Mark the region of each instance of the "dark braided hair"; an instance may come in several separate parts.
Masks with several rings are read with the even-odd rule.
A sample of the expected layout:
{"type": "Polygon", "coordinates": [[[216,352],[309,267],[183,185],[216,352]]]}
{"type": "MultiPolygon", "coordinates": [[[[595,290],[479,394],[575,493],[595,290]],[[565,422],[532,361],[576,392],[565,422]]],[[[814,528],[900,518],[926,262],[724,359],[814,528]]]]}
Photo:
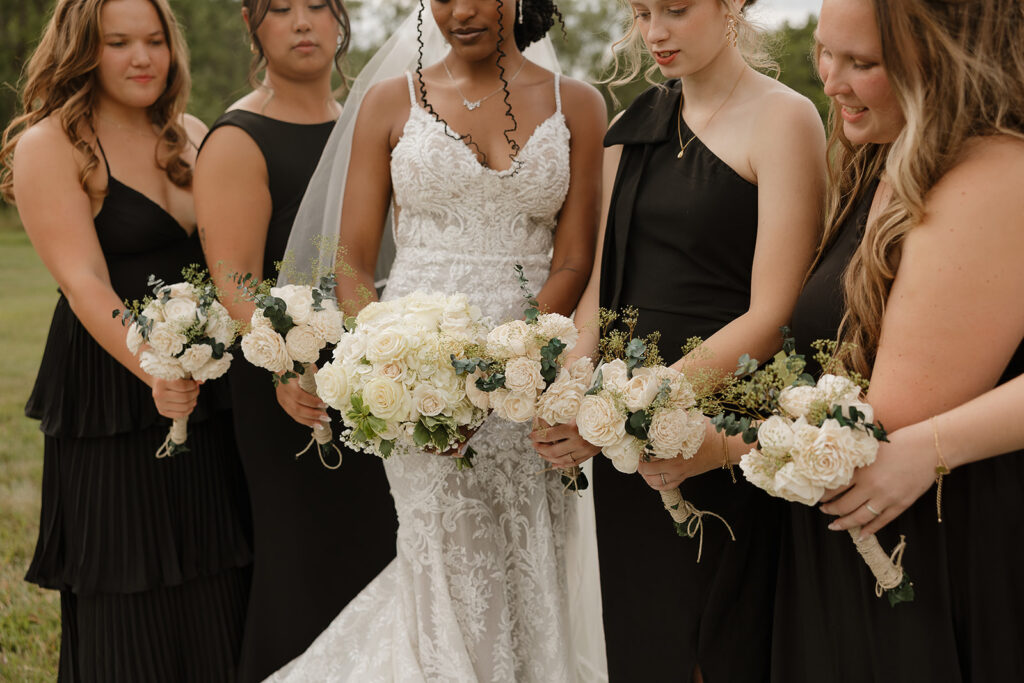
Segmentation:
{"type": "MultiPolygon", "coordinates": [[[[557,18],[565,33],[564,19],[553,0],[519,0],[522,4],[523,22],[514,24],[514,37],[517,47],[521,50],[544,37],[557,18]]],[[[496,0],[498,7],[499,41],[497,46],[498,58],[499,78],[502,82],[503,100],[506,106],[506,115],[511,121],[511,127],[503,131],[504,136],[509,145],[512,174],[518,172],[520,146],[510,135],[518,129],[518,123],[511,108],[510,99],[509,83],[505,76],[506,72],[505,62],[506,54],[502,46],[505,39],[505,29],[503,21],[503,11],[505,0],[496,0]]],[[[469,134],[459,135],[453,132],[448,124],[434,109],[426,98],[426,88],[422,73],[422,65],[424,44],[422,34],[423,14],[427,0],[420,0],[417,18],[417,30],[418,56],[416,70],[420,100],[425,110],[437,121],[443,125],[446,135],[454,139],[465,143],[475,149],[483,164],[488,165],[487,156],[469,134]]]]}

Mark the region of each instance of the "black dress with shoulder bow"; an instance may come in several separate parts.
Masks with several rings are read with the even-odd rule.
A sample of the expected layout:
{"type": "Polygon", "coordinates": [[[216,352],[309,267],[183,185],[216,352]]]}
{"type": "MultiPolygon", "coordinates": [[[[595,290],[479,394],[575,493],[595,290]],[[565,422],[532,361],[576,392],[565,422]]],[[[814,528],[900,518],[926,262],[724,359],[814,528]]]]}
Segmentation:
{"type": "MultiPolygon", "coordinates": [[[[600,569],[610,681],[690,681],[697,665],[708,683],[767,681],[772,613],[777,560],[780,504],[741,479],[734,484],[728,471],[718,469],[682,483],[682,495],[698,508],[722,515],[737,535],[734,543],[718,520],[705,518],[702,558],[697,564],[698,540],[678,537],[658,495],[639,475],[622,475],[601,455],[595,460],[595,498],[600,569]]],[[[599,305],[615,310],[630,305],[639,310],[638,335],[661,331],[660,352],[668,364],[677,360],[688,337],[707,338],[748,310],[757,223],[758,187],[744,179],[696,138],[680,160],[677,128],[680,82],[671,80],[665,88],[651,88],[640,96],[608,132],[604,144],[624,146],[614,186],[603,250],[599,305]]],[[[684,141],[693,133],[680,121],[684,141]]]]}

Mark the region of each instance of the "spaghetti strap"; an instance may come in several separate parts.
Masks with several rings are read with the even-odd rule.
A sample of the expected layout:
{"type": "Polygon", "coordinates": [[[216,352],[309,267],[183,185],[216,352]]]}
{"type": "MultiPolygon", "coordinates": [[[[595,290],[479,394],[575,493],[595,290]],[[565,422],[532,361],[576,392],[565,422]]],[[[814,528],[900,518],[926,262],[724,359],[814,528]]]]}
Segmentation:
{"type": "Polygon", "coordinates": [[[96,142],[104,162],[108,178],[108,183],[111,176],[112,178],[109,163],[101,142],[98,135],[96,135],[96,142]]]}
{"type": "Polygon", "coordinates": [[[555,92],[556,102],[556,113],[562,113],[562,105],[560,89],[560,74],[555,72],[554,77],[555,92]]]}
{"type": "Polygon", "coordinates": [[[411,106],[416,106],[417,104],[412,76],[410,72],[406,71],[405,73],[407,80],[409,89],[410,101],[411,106]]]}

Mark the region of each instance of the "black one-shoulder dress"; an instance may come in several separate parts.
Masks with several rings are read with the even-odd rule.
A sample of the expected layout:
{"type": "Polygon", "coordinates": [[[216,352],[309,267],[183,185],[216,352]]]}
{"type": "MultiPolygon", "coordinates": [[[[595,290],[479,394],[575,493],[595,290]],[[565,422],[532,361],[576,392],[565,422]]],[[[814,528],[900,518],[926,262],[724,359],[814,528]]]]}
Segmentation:
{"type": "MultiPolygon", "coordinates": [[[[158,414],[149,388],[95,342],[61,294],[56,307],[37,379],[25,412],[40,421],[44,437],[44,466],[39,540],[26,580],[61,592],[62,627],[60,681],[220,681],[233,679],[240,646],[252,555],[249,537],[248,499],[233,434],[228,387],[224,378],[205,383],[189,422],[188,453],[157,460],[155,454],[167,434],[171,422],[158,414]]],[[[146,284],[151,273],[169,283],[180,281],[183,266],[204,262],[199,241],[154,201],[111,176],[108,164],[108,193],[94,223],[114,291],[123,299],[140,299],[151,292],[146,284]]]]}
{"type": "MultiPolygon", "coordinates": [[[[705,520],[702,561],[697,564],[697,540],[678,537],[658,495],[640,476],[617,473],[605,457],[595,458],[595,502],[601,586],[610,681],[690,681],[697,665],[708,683],[762,681],[768,677],[769,649],[781,505],[739,477],[735,484],[728,471],[716,470],[682,483],[682,495],[698,508],[722,515],[736,533],[735,543],[717,520],[705,520]]],[[[669,81],[666,89],[652,88],[640,96],[608,132],[604,145],[624,145],[614,187],[603,249],[600,306],[613,309],[634,305],[639,311],[638,335],[661,331],[660,352],[668,364],[677,360],[688,337],[707,338],[748,310],[757,223],[757,189],[695,138],[680,160],[676,126],[680,94],[679,81],[669,81]]],[[[681,120],[683,140],[693,135],[681,120]]]]}
{"type": "MultiPolygon", "coordinates": [[[[902,535],[908,540],[902,563],[915,586],[915,601],[894,606],[875,595],[875,581],[855,550],[848,533],[827,530],[831,518],[815,507],[788,503],[782,545],[773,637],[772,680],[781,683],[969,683],[1024,681],[1024,481],[1024,450],[958,467],[943,482],[943,523],[937,523],[934,491],[929,491],[876,535],[884,549],[893,550],[902,535]]],[[[793,331],[799,351],[806,351],[813,340],[837,338],[845,307],[841,278],[863,236],[866,220],[877,184],[870,185],[821,258],[798,301],[793,318],[793,331]]],[[[1024,343],[1009,361],[1000,383],[1024,373],[1024,343]]]]}
{"type": "MultiPolygon", "coordinates": [[[[261,681],[302,653],[342,610],[395,556],[397,519],[381,460],[373,455],[345,450],[342,467],[328,471],[313,452],[294,458],[311,439],[310,429],[293,421],[278,404],[269,372],[250,364],[241,355],[230,371],[236,434],[252,502],[255,555],[251,596],[246,623],[239,681],[261,681]]],[[[307,125],[284,122],[242,110],[226,111],[211,127],[211,133],[223,125],[237,126],[249,135],[260,148],[266,163],[273,209],[266,237],[262,278],[277,277],[276,263],[283,259],[293,220],[334,123],[307,125]]],[[[335,430],[341,419],[334,414],[335,430]]]]}

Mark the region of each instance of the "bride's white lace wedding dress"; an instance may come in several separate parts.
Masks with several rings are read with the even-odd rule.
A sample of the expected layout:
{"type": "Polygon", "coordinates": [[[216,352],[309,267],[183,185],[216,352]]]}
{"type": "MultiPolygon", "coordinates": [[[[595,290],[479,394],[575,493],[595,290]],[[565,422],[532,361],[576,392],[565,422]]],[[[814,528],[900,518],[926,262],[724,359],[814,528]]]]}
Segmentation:
{"type": "MultiPolygon", "coordinates": [[[[575,681],[577,676],[566,573],[566,540],[578,499],[564,493],[557,472],[547,472],[528,441],[529,427],[490,418],[471,441],[477,452],[474,469],[457,472],[453,459],[426,454],[390,458],[384,462],[399,518],[396,559],[345,609],[307,651],[271,678],[277,681],[393,681],[403,683],[422,681],[575,681]]],[[[392,156],[391,169],[395,198],[400,210],[395,234],[397,253],[383,299],[397,298],[415,291],[462,292],[497,322],[521,317],[524,305],[513,267],[520,263],[535,290],[548,278],[554,227],[569,186],[569,131],[562,113],[557,74],[555,78],[556,113],[538,126],[521,151],[517,173],[484,168],[465,144],[446,134],[445,127],[417,104],[409,74],[411,114],[392,156]]],[[[360,523],[356,520],[338,520],[338,525],[360,523]]]]}

